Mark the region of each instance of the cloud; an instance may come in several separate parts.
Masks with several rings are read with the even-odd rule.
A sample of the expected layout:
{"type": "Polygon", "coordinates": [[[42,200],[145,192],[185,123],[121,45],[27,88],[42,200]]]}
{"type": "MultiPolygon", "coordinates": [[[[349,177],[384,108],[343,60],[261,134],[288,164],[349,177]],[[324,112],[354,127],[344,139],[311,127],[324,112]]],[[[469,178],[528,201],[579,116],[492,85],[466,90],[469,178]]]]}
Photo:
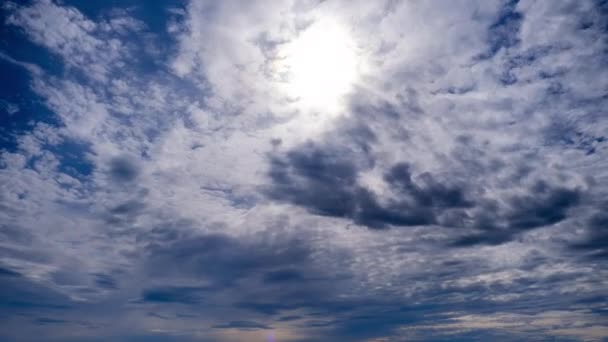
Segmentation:
{"type": "Polygon", "coordinates": [[[132,181],[136,179],[140,171],[138,165],[130,158],[126,156],[119,156],[121,157],[116,157],[110,160],[110,168],[109,172],[111,177],[115,180],[119,182],[127,182],[132,181]]]}
{"type": "Polygon", "coordinates": [[[576,241],[571,244],[571,247],[576,250],[587,251],[592,258],[604,259],[608,256],[608,252],[606,249],[608,245],[608,235],[607,230],[608,222],[608,218],[604,212],[598,212],[591,216],[586,223],[587,230],[587,236],[581,241],[576,241]]]}
{"type": "Polygon", "coordinates": [[[162,303],[171,303],[194,304],[200,303],[201,299],[196,293],[205,291],[207,289],[200,287],[165,287],[163,288],[144,289],[141,300],[145,302],[162,303]]]}
{"type": "Polygon", "coordinates": [[[118,285],[116,280],[111,275],[103,274],[94,274],[95,280],[95,284],[99,287],[105,289],[114,290],[118,288],[118,285]]]}
{"type": "Polygon", "coordinates": [[[524,340],[600,340],[605,337],[606,219],[606,88],[606,5],[596,1],[486,1],[426,2],[304,1],[256,2],[228,1],[157,2],[154,6],[40,0],[2,5],[0,16],[7,43],[0,47],[0,72],[11,86],[0,86],[0,107],[8,114],[0,118],[0,290],[1,340],[34,342],[43,336],[50,341],[232,341],[273,339],[277,341],[524,340]],[[275,73],[283,48],[319,20],[335,20],[352,38],[360,72],[336,110],[316,110],[285,94],[286,76],[275,73]]]}
{"type": "Polygon", "coordinates": [[[377,193],[360,183],[361,174],[375,166],[374,161],[363,163],[358,161],[359,157],[330,143],[319,146],[308,143],[290,150],[282,157],[272,156],[269,176],[274,183],[268,192],[271,199],[285,201],[305,207],[314,214],[349,219],[355,223],[373,228],[383,228],[387,226],[418,226],[436,224],[448,227],[476,229],[484,232],[462,238],[453,244],[461,246],[484,243],[497,244],[508,241],[519,232],[555,224],[567,218],[570,209],[579,204],[582,191],[579,187],[573,188],[550,185],[545,180],[538,180],[520,194],[504,196],[502,205],[495,199],[486,198],[476,189],[480,184],[469,184],[452,180],[453,184],[443,183],[427,171],[413,176],[410,164],[406,162],[398,162],[382,172],[383,188],[393,196],[377,193]],[[477,199],[472,199],[474,193],[479,194],[477,199]]]}
{"type": "MultiPolygon", "coordinates": [[[[87,68],[96,79],[105,79],[109,71],[109,64],[121,59],[123,54],[126,50],[120,41],[115,39],[102,39],[94,34],[100,30],[99,25],[85,17],[75,8],[57,6],[51,1],[39,1],[28,7],[24,7],[12,13],[7,20],[8,24],[14,25],[24,28],[29,38],[33,41],[43,45],[53,52],[63,57],[69,65],[81,68],[87,68]]],[[[7,3],[8,8],[16,7],[11,3],[7,3]]]]}
{"type": "Polygon", "coordinates": [[[215,327],[213,328],[220,329],[239,329],[246,330],[265,329],[263,330],[271,329],[271,327],[259,323],[248,321],[232,321],[226,324],[213,326],[215,327]]]}
{"type": "Polygon", "coordinates": [[[265,274],[263,278],[265,283],[279,283],[293,281],[302,279],[302,275],[298,271],[294,270],[286,269],[281,270],[272,271],[265,274]]]}
{"type": "Polygon", "coordinates": [[[509,225],[517,229],[528,229],[553,224],[561,221],[566,218],[567,210],[577,204],[580,198],[580,190],[555,187],[551,187],[543,182],[538,182],[532,188],[530,192],[532,196],[518,196],[510,199],[512,211],[508,216],[509,225]]]}
{"type": "Polygon", "coordinates": [[[0,268],[0,274],[2,274],[2,276],[13,277],[17,277],[21,276],[20,273],[13,271],[9,269],[4,268],[0,268]]]}

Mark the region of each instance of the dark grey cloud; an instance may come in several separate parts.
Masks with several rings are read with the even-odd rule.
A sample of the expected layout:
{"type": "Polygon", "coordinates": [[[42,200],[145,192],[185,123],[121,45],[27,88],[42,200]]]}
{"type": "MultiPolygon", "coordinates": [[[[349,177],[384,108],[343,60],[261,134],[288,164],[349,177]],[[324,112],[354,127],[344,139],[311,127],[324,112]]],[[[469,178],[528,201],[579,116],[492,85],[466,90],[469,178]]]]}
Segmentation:
{"type": "Polygon", "coordinates": [[[608,258],[608,214],[604,211],[593,213],[593,215],[585,222],[586,231],[586,235],[582,241],[574,242],[571,246],[574,250],[583,251],[591,258],[604,259],[608,258]]]}
{"type": "MultiPolygon", "coordinates": [[[[151,243],[147,250],[145,264],[155,283],[170,282],[175,278],[195,284],[204,280],[205,285],[181,286],[168,285],[144,288],[137,302],[145,304],[173,303],[186,305],[195,310],[205,307],[231,307],[239,312],[245,312],[244,317],[258,317],[265,320],[278,319],[277,315],[294,316],[293,312],[321,312],[325,315],[355,310],[358,305],[338,298],[340,291],[347,288],[352,276],[339,268],[334,271],[325,268],[314,260],[311,242],[305,235],[283,234],[276,236],[264,234],[252,237],[245,241],[221,234],[212,234],[202,235],[196,233],[168,243],[164,242],[162,246],[151,243]]],[[[229,324],[220,324],[226,328],[233,327],[229,324]]]]}
{"type": "Polygon", "coordinates": [[[113,180],[120,182],[129,182],[133,181],[137,178],[141,171],[137,161],[126,155],[125,155],[112,158],[109,163],[109,173],[113,180]]]}
{"type": "Polygon", "coordinates": [[[46,251],[42,250],[38,250],[34,248],[28,246],[24,248],[20,246],[12,246],[10,247],[0,246],[0,255],[4,257],[13,259],[20,260],[37,263],[47,263],[52,260],[52,256],[46,251]]]}
{"type": "Polygon", "coordinates": [[[32,243],[35,238],[34,234],[33,234],[19,226],[10,224],[2,224],[0,227],[0,234],[3,238],[4,241],[11,241],[16,244],[23,245],[28,245],[32,243]]]}
{"type": "Polygon", "coordinates": [[[295,315],[292,315],[288,316],[283,316],[278,318],[278,321],[282,322],[283,321],[290,321],[297,320],[303,317],[301,316],[295,315]]]}
{"type": "Polygon", "coordinates": [[[528,194],[521,196],[516,196],[509,199],[510,211],[507,215],[508,226],[517,229],[530,229],[553,224],[564,220],[567,216],[568,210],[575,206],[580,202],[581,194],[581,190],[549,185],[543,181],[539,181],[531,187],[528,194]]]}
{"type": "MultiPolygon", "coordinates": [[[[271,198],[303,206],[312,212],[320,215],[347,218],[357,223],[374,228],[382,228],[387,225],[404,226],[412,226],[437,223],[437,215],[448,209],[472,207],[472,202],[466,196],[465,190],[460,184],[448,185],[436,180],[429,172],[418,175],[419,184],[413,182],[408,163],[398,163],[385,172],[384,180],[393,190],[399,194],[399,198],[391,201],[386,205],[382,205],[372,191],[359,184],[358,178],[361,172],[369,169],[374,163],[364,154],[358,155],[330,144],[318,145],[308,143],[287,152],[284,156],[272,156],[269,175],[273,183],[268,193],[271,198]]],[[[354,144],[358,144],[357,139],[365,140],[367,133],[362,137],[357,136],[358,131],[351,131],[349,137],[354,136],[354,144]]]]}
{"type": "Polygon", "coordinates": [[[223,234],[212,234],[188,237],[162,245],[150,244],[147,250],[148,257],[146,263],[148,271],[151,275],[166,276],[183,274],[203,276],[214,284],[227,286],[247,277],[260,275],[262,271],[280,270],[293,264],[297,265],[306,261],[310,254],[309,247],[297,239],[280,240],[280,244],[272,241],[242,241],[223,234]]]}
{"type": "Polygon", "coordinates": [[[17,277],[21,276],[21,274],[15,271],[8,269],[9,268],[0,267],[0,276],[5,277],[17,277]]]}
{"type": "Polygon", "coordinates": [[[469,247],[477,245],[485,245],[494,246],[502,244],[511,241],[512,236],[509,232],[499,231],[495,231],[491,232],[481,232],[469,234],[458,238],[451,242],[449,246],[460,247],[469,247]]]}
{"type": "Polygon", "coordinates": [[[53,312],[57,310],[68,310],[73,304],[69,298],[53,289],[33,281],[27,277],[21,276],[17,274],[6,275],[0,276],[0,312],[5,315],[16,311],[31,312],[39,312],[47,310],[53,312]]]}
{"type": "Polygon", "coordinates": [[[409,197],[417,206],[443,208],[466,208],[474,206],[473,200],[467,198],[466,190],[462,184],[458,185],[443,184],[435,179],[432,174],[426,172],[417,176],[421,184],[417,184],[413,181],[409,163],[398,163],[390,168],[385,175],[384,179],[390,186],[398,191],[400,195],[409,197]]]}
{"type": "Polygon", "coordinates": [[[455,246],[469,246],[481,244],[490,245],[498,245],[509,241],[519,232],[541,227],[549,226],[565,220],[574,208],[580,203],[582,194],[581,189],[550,185],[543,181],[538,181],[526,190],[524,194],[510,197],[506,200],[507,206],[503,211],[494,203],[490,202],[480,206],[478,212],[472,216],[472,224],[469,226],[478,232],[458,238],[451,244],[455,246]]]}
{"type": "Polygon", "coordinates": [[[278,271],[267,272],[263,277],[263,281],[267,283],[279,283],[292,281],[297,280],[303,280],[302,276],[297,270],[289,269],[276,270],[278,271]]]}
{"type": "Polygon", "coordinates": [[[204,287],[192,287],[168,286],[166,287],[160,287],[145,289],[142,294],[141,299],[143,302],[156,303],[177,303],[194,305],[195,304],[199,304],[203,299],[201,295],[210,290],[204,287]]]}
{"type": "Polygon", "coordinates": [[[245,301],[236,303],[235,307],[253,312],[267,316],[271,316],[280,314],[282,312],[287,312],[289,311],[307,307],[311,304],[314,305],[317,303],[305,303],[299,299],[294,303],[287,303],[278,301],[274,301],[266,300],[265,302],[257,301],[245,301]]]}
{"type": "MultiPolygon", "coordinates": [[[[268,195],[272,199],[291,203],[305,208],[313,214],[343,218],[371,228],[384,228],[390,226],[421,226],[431,224],[478,231],[459,238],[450,244],[456,246],[470,246],[480,244],[497,245],[510,241],[520,232],[556,224],[566,219],[573,209],[580,203],[584,194],[582,188],[552,184],[544,180],[537,180],[531,185],[520,190],[521,194],[510,195],[499,202],[483,195],[483,179],[453,179],[448,180],[439,179],[430,172],[412,173],[412,164],[405,162],[396,163],[383,172],[383,181],[395,196],[381,202],[377,194],[360,183],[360,175],[375,164],[359,162],[368,159],[366,154],[359,155],[338,147],[330,141],[323,144],[306,143],[282,154],[271,156],[269,176],[272,182],[268,195]]],[[[491,172],[490,168],[482,172],[491,172]]]]}
{"type": "Polygon", "coordinates": [[[113,276],[106,274],[100,273],[98,273],[93,275],[94,277],[94,281],[96,286],[103,289],[112,290],[118,289],[119,285],[117,281],[113,276]]]}
{"type": "Polygon", "coordinates": [[[117,205],[109,210],[110,213],[116,215],[131,215],[141,211],[145,205],[141,202],[136,200],[131,200],[117,205]]]}
{"type": "Polygon", "coordinates": [[[333,151],[328,147],[319,147],[312,144],[307,144],[301,148],[288,152],[285,158],[272,158],[271,163],[270,176],[273,182],[273,186],[269,193],[272,198],[288,201],[308,208],[316,213],[329,216],[346,217],[352,217],[357,209],[357,193],[362,190],[356,185],[357,167],[354,162],[347,157],[345,151],[333,151]]]}
{"type": "Polygon", "coordinates": [[[40,325],[53,324],[62,324],[67,323],[67,321],[59,319],[56,319],[44,317],[39,317],[41,318],[36,318],[34,321],[35,323],[40,325]]]}
{"type": "Polygon", "coordinates": [[[251,321],[230,321],[229,323],[223,324],[213,326],[213,328],[218,329],[230,329],[251,330],[255,330],[260,329],[265,330],[272,329],[272,327],[259,323],[251,321]]]}

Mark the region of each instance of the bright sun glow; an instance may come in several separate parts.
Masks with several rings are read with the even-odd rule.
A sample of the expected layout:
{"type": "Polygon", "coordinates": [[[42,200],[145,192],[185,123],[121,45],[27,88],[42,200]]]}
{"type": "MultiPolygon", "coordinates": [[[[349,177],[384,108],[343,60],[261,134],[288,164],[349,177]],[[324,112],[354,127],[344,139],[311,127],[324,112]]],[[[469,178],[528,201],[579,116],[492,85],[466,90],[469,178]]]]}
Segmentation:
{"type": "Polygon", "coordinates": [[[292,41],[284,46],[281,52],[277,63],[278,71],[285,76],[285,85],[284,89],[289,97],[297,101],[299,105],[316,110],[334,111],[338,108],[343,98],[357,78],[357,56],[354,42],[348,32],[335,22],[328,20],[322,20],[313,24],[300,34],[292,41]]]}

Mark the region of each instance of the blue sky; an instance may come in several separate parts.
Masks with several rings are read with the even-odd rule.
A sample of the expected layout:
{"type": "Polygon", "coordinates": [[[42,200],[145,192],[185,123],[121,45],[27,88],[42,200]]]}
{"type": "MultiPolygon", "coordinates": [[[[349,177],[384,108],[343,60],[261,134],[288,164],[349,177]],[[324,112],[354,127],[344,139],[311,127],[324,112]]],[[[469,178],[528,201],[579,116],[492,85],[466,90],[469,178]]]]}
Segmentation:
{"type": "Polygon", "coordinates": [[[0,339],[6,341],[111,341],[595,341],[608,341],[608,112],[608,3],[598,0],[432,1],[117,1],[3,1],[0,14],[0,339]]]}

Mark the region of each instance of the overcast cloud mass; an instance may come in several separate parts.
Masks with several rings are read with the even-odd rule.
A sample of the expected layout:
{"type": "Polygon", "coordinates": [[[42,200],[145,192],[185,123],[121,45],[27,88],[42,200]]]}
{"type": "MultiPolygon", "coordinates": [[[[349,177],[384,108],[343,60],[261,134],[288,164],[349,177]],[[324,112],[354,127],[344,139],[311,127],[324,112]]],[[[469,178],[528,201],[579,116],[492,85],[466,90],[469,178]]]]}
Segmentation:
{"type": "Polygon", "coordinates": [[[608,341],[608,2],[601,0],[208,1],[137,1],[37,0],[1,2],[0,20],[0,341],[281,341],[608,341]]]}

